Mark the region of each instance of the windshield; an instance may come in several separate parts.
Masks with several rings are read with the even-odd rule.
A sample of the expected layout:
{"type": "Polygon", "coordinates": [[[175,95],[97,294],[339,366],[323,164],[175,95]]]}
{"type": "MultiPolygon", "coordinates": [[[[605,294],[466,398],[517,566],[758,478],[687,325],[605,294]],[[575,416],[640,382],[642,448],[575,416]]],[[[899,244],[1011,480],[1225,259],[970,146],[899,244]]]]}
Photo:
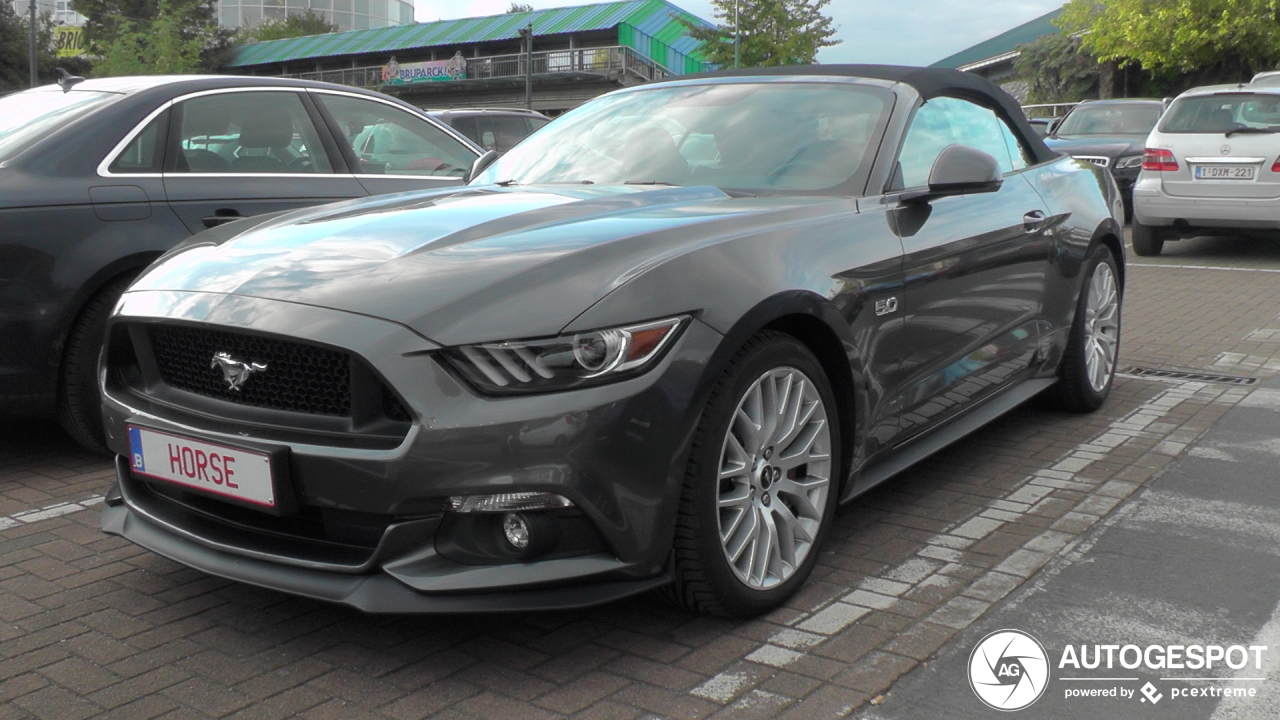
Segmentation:
{"type": "Polygon", "coordinates": [[[1063,121],[1054,134],[1059,136],[1076,135],[1147,135],[1154,129],[1161,115],[1161,109],[1158,105],[1140,104],[1084,104],[1076,107],[1063,121]]]}
{"type": "Polygon", "coordinates": [[[851,84],[780,82],[659,87],[604,96],[567,114],[519,144],[478,177],[474,184],[512,182],[520,184],[559,183],[706,185],[748,191],[831,189],[855,177],[874,156],[867,149],[876,143],[893,97],[886,89],[851,84]]]}
{"type": "Polygon", "coordinates": [[[122,97],[117,94],[81,91],[68,93],[40,90],[17,93],[0,98],[0,161],[4,161],[24,150],[37,140],[56,129],[110,101],[122,97]]]}
{"type": "Polygon", "coordinates": [[[1273,94],[1235,93],[1223,93],[1211,95],[1186,97],[1175,102],[1159,128],[1162,133],[1225,133],[1239,131],[1280,129],[1280,95],[1273,94]]]}

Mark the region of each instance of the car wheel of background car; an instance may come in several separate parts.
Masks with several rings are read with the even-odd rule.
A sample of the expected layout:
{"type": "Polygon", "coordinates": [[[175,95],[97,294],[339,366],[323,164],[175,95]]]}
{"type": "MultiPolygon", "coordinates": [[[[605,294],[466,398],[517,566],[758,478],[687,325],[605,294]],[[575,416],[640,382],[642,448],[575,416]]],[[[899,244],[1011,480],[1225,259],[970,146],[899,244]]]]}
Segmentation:
{"type": "Polygon", "coordinates": [[[1076,314],[1059,374],[1060,380],[1051,391],[1054,404],[1061,409],[1076,412],[1092,412],[1103,404],[1112,386],[1119,352],[1121,323],[1121,296],[1115,258],[1108,247],[1099,244],[1089,255],[1087,280],[1078,300],[1076,314]]]}
{"type": "Polygon", "coordinates": [[[1162,250],[1164,240],[1155,228],[1134,221],[1131,226],[1132,236],[1132,244],[1136,255],[1147,257],[1158,256],[1162,250]]]}
{"type": "Polygon", "coordinates": [[[107,319],[117,301],[134,277],[130,276],[113,280],[89,300],[81,310],[68,335],[59,381],[58,418],[61,425],[71,438],[84,447],[96,453],[108,454],[102,425],[101,404],[97,384],[97,363],[107,319]]]}
{"type": "Polygon", "coordinates": [[[769,331],[753,337],[735,356],[713,390],[697,427],[684,482],[674,545],[675,581],[665,591],[669,598],[692,609],[722,616],[749,616],[778,607],[802,585],[816,562],[818,550],[834,515],[840,476],[839,426],[834,397],[820,364],[807,348],[789,335],[769,331]]]}

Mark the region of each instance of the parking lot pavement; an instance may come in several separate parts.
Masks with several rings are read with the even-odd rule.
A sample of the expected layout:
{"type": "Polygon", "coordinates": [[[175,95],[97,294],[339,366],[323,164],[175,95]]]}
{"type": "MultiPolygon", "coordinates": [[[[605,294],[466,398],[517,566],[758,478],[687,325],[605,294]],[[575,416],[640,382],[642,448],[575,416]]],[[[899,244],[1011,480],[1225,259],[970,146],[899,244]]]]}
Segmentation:
{"type": "MultiPolygon", "coordinates": [[[[749,622],[698,617],[644,596],[589,611],[473,617],[375,617],[223,581],[182,567],[97,531],[96,501],[110,484],[108,464],[77,451],[50,426],[10,423],[0,439],[0,718],[160,717],[455,718],[801,717],[810,720],[872,711],[897,679],[955,647],[955,639],[1074,552],[1130,497],[1141,492],[1253,389],[1215,382],[1158,380],[1125,375],[1102,410],[1091,416],[1060,415],[1027,405],[843,509],[809,585],[783,609],[749,622]]],[[[1280,300],[1274,245],[1224,246],[1197,240],[1129,268],[1121,367],[1180,368],[1267,379],[1280,368],[1280,300]]]]}

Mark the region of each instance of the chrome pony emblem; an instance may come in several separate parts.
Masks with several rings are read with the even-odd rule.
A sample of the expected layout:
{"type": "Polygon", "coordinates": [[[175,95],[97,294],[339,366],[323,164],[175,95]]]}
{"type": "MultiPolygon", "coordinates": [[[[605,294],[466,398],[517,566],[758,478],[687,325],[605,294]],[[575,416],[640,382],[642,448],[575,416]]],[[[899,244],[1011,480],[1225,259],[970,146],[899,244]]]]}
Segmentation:
{"type": "Polygon", "coordinates": [[[238,392],[252,374],[267,370],[267,365],[262,363],[248,363],[234,359],[228,352],[218,352],[213,356],[210,367],[221,369],[224,379],[230,390],[238,392]]]}

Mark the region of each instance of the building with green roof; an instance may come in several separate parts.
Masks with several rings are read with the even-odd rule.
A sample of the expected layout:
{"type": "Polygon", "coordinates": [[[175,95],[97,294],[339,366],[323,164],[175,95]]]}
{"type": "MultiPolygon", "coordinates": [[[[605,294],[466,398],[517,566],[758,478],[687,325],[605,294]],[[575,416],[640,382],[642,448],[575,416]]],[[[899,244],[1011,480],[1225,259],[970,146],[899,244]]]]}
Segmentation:
{"type": "Polygon", "coordinates": [[[1020,54],[1019,47],[1045,36],[1062,32],[1053,22],[1064,11],[1059,8],[936,62],[931,67],[952,68],[979,74],[997,81],[1010,79],[1014,71],[1014,63],[1020,54]]]}
{"type": "Polygon", "coordinates": [[[690,37],[682,21],[709,27],[709,23],[664,0],[622,0],[614,2],[345,32],[248,44],[239,48],[223,71],[245,74],[291,76],[382,89],[424,107],[523,106],[526,69],[532,68],[534,108],[555,114],[605,92],[641,82],[711,69],[698,41],[690,37]],[[527,65],[520,30],[532,25],[533,61],[527,65]]]}

